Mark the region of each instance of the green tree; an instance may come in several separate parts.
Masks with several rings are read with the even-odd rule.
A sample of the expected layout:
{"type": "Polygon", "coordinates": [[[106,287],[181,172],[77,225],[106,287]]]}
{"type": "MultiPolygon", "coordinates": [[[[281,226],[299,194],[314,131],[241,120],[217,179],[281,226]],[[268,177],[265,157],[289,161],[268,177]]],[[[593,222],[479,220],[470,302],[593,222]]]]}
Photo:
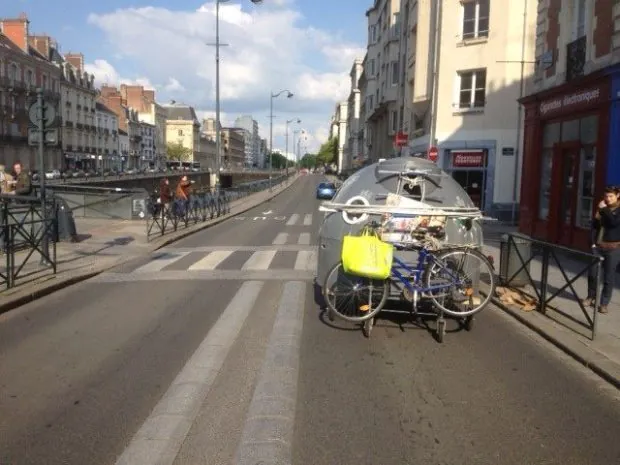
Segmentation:
{"type": "Polygon", "coordinates": [[[338,137],[332,137],[322,144],[317,155],[317,161],[323,165],[327,165],[333,163],[337,159],[338,149],[338,137]]]}
{"type": "Polygon", "coordinates": [[[299,164],[301,168],[315,168],[317,165],[317,156],[313,154],[305,154],[301,159],[299,164]]]}
{"type": "Polygon", "coordinates": [[[178,143],[167,143],[167,156],[169,160],[178,161],[189,161],[192,156],[192,150],[183,146],[181,143],[177,142],[178,143]]]}

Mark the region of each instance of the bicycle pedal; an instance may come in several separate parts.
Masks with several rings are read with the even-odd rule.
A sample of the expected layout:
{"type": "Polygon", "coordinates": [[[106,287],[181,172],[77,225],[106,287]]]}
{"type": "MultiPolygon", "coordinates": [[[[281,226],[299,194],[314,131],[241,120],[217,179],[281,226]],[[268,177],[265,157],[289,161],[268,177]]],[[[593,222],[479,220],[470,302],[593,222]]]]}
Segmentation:
{"type": "Polygon", "coordinates": [[[370,309],[370,305],[367,304],[359,306],[359,311],[362,312],[368,312],[370,309]]]}

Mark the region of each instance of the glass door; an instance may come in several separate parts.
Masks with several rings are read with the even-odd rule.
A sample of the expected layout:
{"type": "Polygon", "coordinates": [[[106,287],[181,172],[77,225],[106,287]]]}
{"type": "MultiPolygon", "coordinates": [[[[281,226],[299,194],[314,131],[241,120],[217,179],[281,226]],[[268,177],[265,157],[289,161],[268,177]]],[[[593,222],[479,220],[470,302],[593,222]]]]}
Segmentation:
{"type": "Polygon", "coordinates": [[[553,174],[553,188],[550,201],[550,210],[549,239],[559,244],[570,246],[572,243],[572,236],[575,220],[578,193],[579,173],[579,163],[580,159],[579,146],[571,144],[562,144],[556,148],[554,155],[554,165],[558,167],[553,174]]]}

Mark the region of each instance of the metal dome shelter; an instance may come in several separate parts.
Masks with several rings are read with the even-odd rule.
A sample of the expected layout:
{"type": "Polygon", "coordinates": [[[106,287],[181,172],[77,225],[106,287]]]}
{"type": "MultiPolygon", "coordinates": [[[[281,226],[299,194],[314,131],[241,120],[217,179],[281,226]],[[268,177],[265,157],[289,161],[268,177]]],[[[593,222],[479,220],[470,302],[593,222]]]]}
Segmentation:
{"type": "MultiPolygon", "coordinates": [[[[475,208],[474,204],[462,187],[449,175],[434,163],[425,159],[410,157],[404,157],[384,160],[365,167],[354,173],[341,185],[332,201],[335,203],[382,204],[388,194],[397,193],[400,181],[397,176],[387,177],[381,173],[390,172],[424,171],[425,176],[416,178],[415,187],[399,193],[414,199],[423,201],[431,206],[442,207],[475,208]]],[[[342,236],[358,233],[372,218],[362,221],[343,212],[326,212],[319,232],[317,271],[316,284],[322,286],[331,268],[341,260],[342,236]]],[[[482,228],[478,221],[465,222],[455,218],[448,218],[445,227],[445,237],[442,242],[455,245],[475,244],[481,247],[483,243],[483,235],[482,228]]],[[[399,257],[408,260],[416,259],[416,252],[396,252],[399,257]]]]}

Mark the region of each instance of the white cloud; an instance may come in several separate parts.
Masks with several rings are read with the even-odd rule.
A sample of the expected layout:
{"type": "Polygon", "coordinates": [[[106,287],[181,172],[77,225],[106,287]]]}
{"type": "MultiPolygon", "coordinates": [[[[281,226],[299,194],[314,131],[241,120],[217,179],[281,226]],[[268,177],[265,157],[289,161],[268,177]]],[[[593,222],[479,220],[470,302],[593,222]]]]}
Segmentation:
{"type": "Polygon", "coordinates": [[[91,63],[85,63],[85,71],[94,75],[97,85],[107,84],[108,85],[131,84],[141,85],[148,89],[154,89],[156,88],[147,77],[139,77],[132,79],[122,78],[113,66],[107,61],[102,59],[98,59],[91,63]]]}
{"type": "MultiPolygon", "coordinates": [[[[271,0],[260,5],[234,0],[220,6],[220,39],[229,45],[221,47],[220,90],[222,112],[226,112],[229,123],[237,114],[251,114],[259,123],[262,137],[269,138],[269,109],[271,92],[288,89],[296,95],[291,99],[282,98],[274,99],[274,146],[284,149],[283,124],[287,119],[301,118],[308,133],[309,150],[315,149],[327,135],[330,117],[336,101],[345,99],[349,91],[349,73],[354,57],[362,58],[364,50],[352,43],[346,43],[323,30],[300,25],[303,19],[292,0],[271,0]]],[[[181,100],[205,112],[215,108],[215,49],[212,45],[215,41],[215,5],[212,1],[193,11],[176,11],[153,7],[119,9],[106,14],[91,14],[88,21],[103,31],[114,55],[123,56],[114,66],[104,59],[96,59],[87,69],[95,75],[98,82],[137,82],[144,78],[156,89],[158,101],[181,100]],[[140,76],[131,77],[131,69],[138,69],[140,76]]]]}

